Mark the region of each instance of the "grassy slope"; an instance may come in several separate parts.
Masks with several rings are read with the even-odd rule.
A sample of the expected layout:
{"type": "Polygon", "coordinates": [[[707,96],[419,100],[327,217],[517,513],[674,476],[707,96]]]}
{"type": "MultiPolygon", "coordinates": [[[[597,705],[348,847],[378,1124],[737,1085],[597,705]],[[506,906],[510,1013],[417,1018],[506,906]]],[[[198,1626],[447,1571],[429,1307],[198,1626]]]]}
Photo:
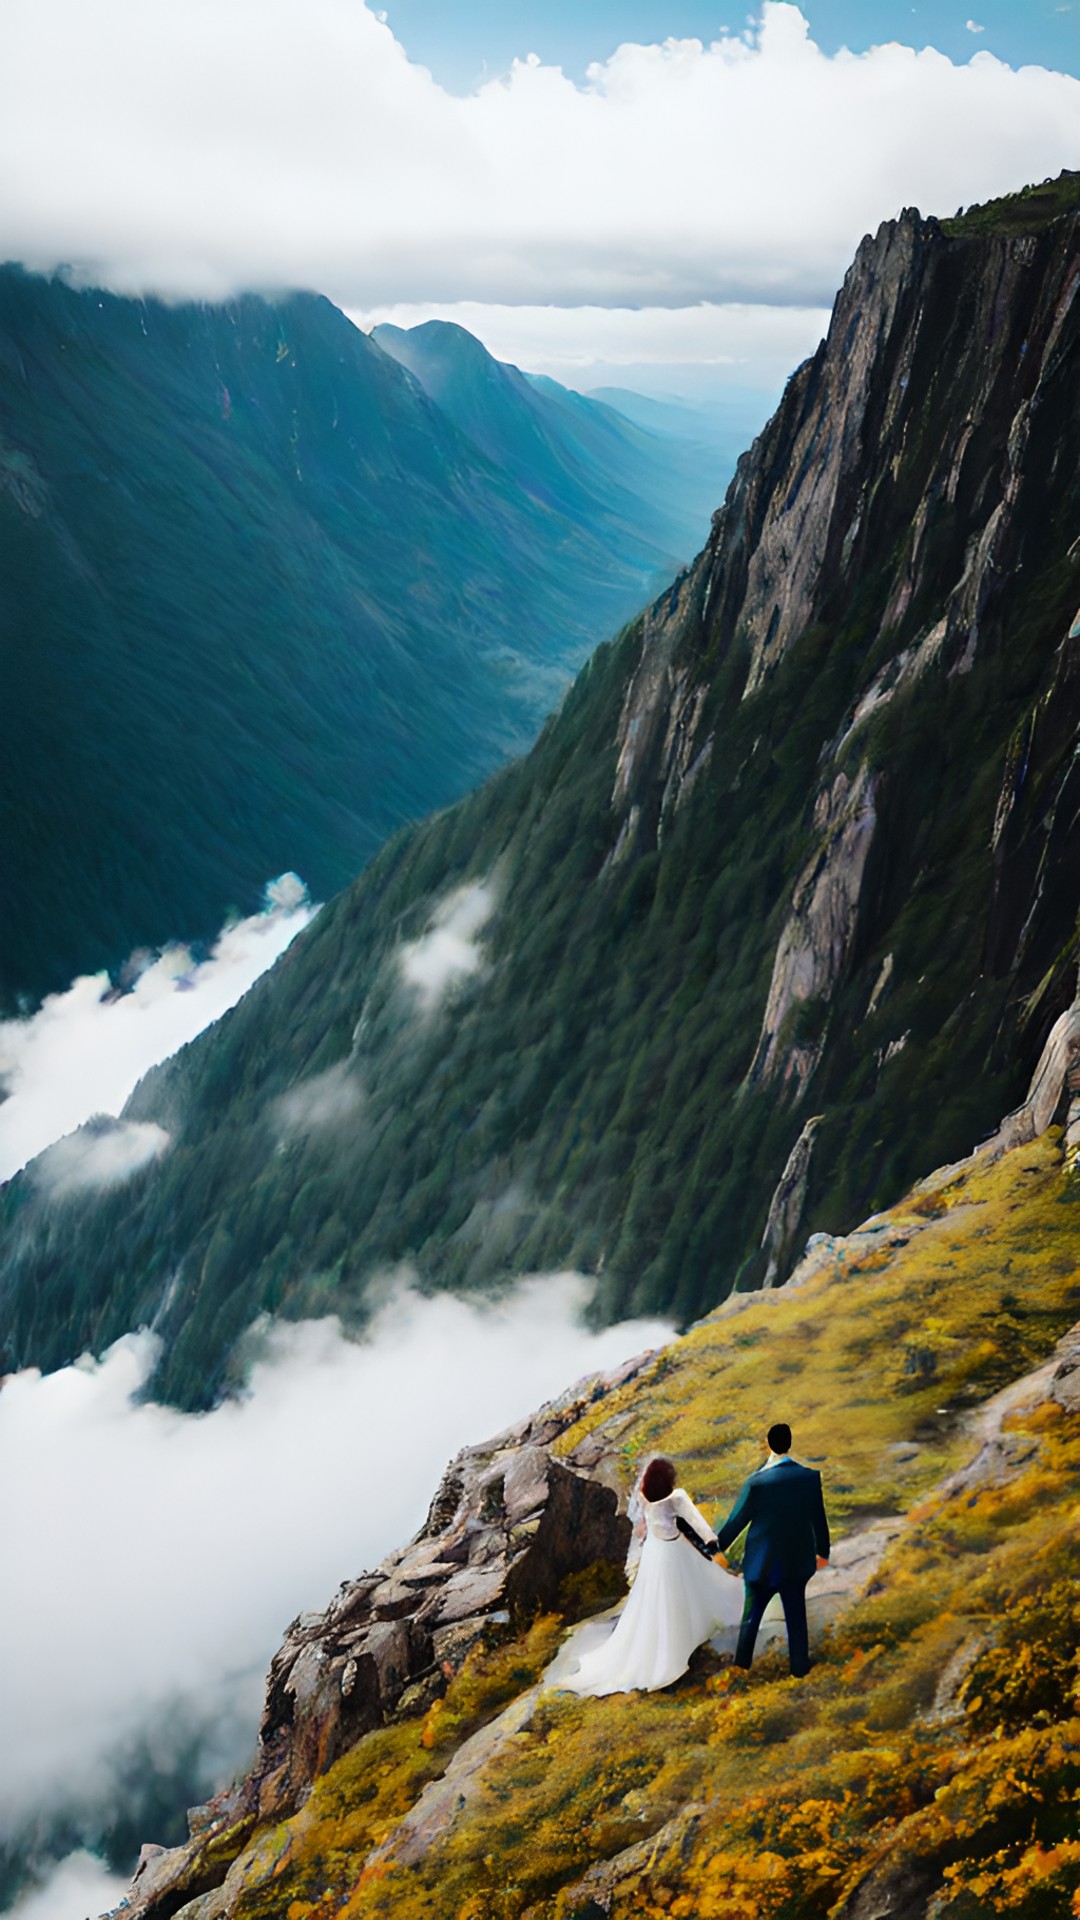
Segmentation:
{"type": "Polygon", "coordinates": [[[588,1896],[569,1892],[591,1866],[653,1837],[615,1876],[613,1919],[807,1920],[828,1914],[881,1856],[902,1860],[916,1890],[939,1885],[956,1920],[1005,1911],[1029,1920],[1072,1914],[1080,1877],[1075,1811],[1080,1792],[1076,1491],[1080,1460],[1080,1421],[1049,1405],[1011,1418],[1015,1478],[954,1496],[932,1490],[976,1449],[958,1413],[1041,1361],[1080,1312],[1080,1188],[1063,1172],[1057,1140],[1050,1135],[990,1168],[972,1168],[890,1216],[902,1246],[853,1250],[790,1292],[731,1302],[660,1357],[648,1375],[607,1399],[559,1444],[569,1452],[595,1423],[634,1414],[624,1453],[628,1481],[642,1455],[658,1446],[678,1455],[681,1478],[717,1513],[755,1460],[762,1422],[782,1412],[795,1424],[799,1453],[821,1462],[837,1532],[868,1514],[906,1510],[912,1521],[866,1595],[833,1630],[808,1682],[793,1683],[770,1655],[749,1676],[699,1671],[662,1694],[584,1701],[551,1692],[482,1778],[459,1820],[412,1869],[363,1862],[467,1733],[533,1680],[553,1646],[558,1622],[539,1621],[526,1638],[475,1656],[426,1716],[370,1735],[323,1777],[295,1819],[256,1836],[229,1886],[242,1882],[235,1920],[441,1915],[450,1920],[571,1920],[588,1896]],[[967,1673],[953,1714],[929,1712],[946,1664],[965,1648],[967,1673]],[[907,1459],[889,1449],[903,1441],[919,1448],[907,1459]]]}

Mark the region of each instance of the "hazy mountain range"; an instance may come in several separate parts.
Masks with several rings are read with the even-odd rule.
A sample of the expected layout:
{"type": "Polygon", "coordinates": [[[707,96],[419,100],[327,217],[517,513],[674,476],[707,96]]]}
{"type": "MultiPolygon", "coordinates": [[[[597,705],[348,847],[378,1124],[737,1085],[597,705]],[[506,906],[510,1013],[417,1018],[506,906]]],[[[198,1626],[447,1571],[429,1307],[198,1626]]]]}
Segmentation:
{"type": "Polygon", "coordinates": [[[64,986],[76,972],[119,966],[134,947],[214,934],[229,910],[249,911],[269,876],[294,868],[320,898],[344,886],[397,825],[453,800],[530,742],[596,638],[618,627],[699,543],[716,488],[687,441],[643,429],[607,407],[500,366],[461,329],[423,330],[421,380],[403,369],[411,335],[386,352],[325,300],[306,295],[212,307],[125,300],[6,268],[0,272],[0,645],[5,689],[0,738],[5,917],[0,963],[0,1007],[64,986]]]}

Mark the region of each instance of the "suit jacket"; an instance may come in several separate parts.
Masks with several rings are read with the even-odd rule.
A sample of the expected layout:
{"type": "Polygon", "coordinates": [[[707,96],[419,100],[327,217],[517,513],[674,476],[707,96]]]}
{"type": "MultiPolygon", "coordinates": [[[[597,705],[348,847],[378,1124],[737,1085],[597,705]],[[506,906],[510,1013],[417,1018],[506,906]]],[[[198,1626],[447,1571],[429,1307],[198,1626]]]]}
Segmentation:
{"type": "Polygon", "coordinates": [[[747,1584],[766,1583],[776,1586],[809,1579],[815,1570],[817,1554],[827,1559],[830,1551],[829,1529],[825,1512],[820,1473],[786,1457],[754,1473],[745,1482],[728,1517],[717,1533],[718,1547],[724,1551],[749,1526],[742,1573],[747,1584]]]}

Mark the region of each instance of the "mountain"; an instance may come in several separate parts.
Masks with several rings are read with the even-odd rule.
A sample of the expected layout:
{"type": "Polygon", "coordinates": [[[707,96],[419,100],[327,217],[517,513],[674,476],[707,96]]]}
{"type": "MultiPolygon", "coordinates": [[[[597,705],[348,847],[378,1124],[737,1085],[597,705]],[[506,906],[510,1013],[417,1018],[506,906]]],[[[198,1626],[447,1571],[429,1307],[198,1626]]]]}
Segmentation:
{"type": "Polygon", "coordinates": [[[600,386],[589,389],[585,397],[600,403],[653,436],[680,443],[692,457],[695,471],[715,478],[723,474],[723,486],[714,486],[713,499],[721,498],[740,456],[775,409],[776,394],[763,388],[739,387],[723,393],[703,394],[697,397],[648,394],[617,386],[600,386]]]}
{"type": "Polygon", "coordinates": [[[432,320],[409,330],[382,323],[372,330],[372,337],[419,380],[425,392],[468,438],[539,503],[554,504],[586,525],[607,527],[618,551],[633,554],[637,543],[653,556],[658,542],[678,551],[688,525],[706,527],[717,496],[730,478],[746,439],[720,444],[711,419],[698,417],[696,434],[688,435],[682,413],[642,399],[643,420],[605,403],[601,396],[579,394],[544,376],[525,375],[514,366],[497,361],[473,336],[456,324],[432,320]]]}
{"type": "Polygon", "coordinates": [[[1080,1458],[1080,1215],[1060,1136],[1050,1131],[1028,1145],[939,1172],[892,1211],[813,1251],[783,1288],[729,1302],[668,1348],[587,1382],[449,1464],[418,1536],[291,1625],[271,1665],[252,1770],[189,1815],[190,1838],[175,1848],[147,1845],[125,1908],[129,1920],[306,1920],[339,1912],[363,1920],[442,1914],[512,1920],[883,1920],[1069,1919],[1080,1884],[1074,1805],[1080,1782],[1078,1551],[1074,1495],[1080,1458]],[[829,1566],[808,1587],[813,1667],[794,1683],[768,1631],[748,1675],[730,1669],[732,1632],[699,1650],[683,1678],[663,1691],[583,1700],[558,1689],[575,1656],[576,1623],[626,1591],[627,1497],[649,1455],[668,1453],[714,1525],[761,1458],[761,1428],[780,1395],[801,1455],[820,1466],[835,1540],[829,1566]]]}
{"type": "Polygon", "coordinates": [[[428,1285],[477,1288],[525,1271],[575,1266],[595,1276],[598,1316],[662,1309],[686,1324],[738,1289],[783,1280],[811,1232],[841,1233],[935,1165],[957,1160],[1022,1096],[1053,1025],[1073,1001],[1080,852],[1074,746],[1080,719],[1079,177],[1074,175],[943,225],[909,211],[863,243],[838,297],[826,341],[790,381],[777,412],[740,465],[705,550],[632,627],[595,654],[530,754],[455,808],[398,835],[227,1018],[139,1086],[125,1118],[166,1129],[172,1150],[119,1188],[60,1200],[40,1167],[7,1187],[1,1313],[6,1365],[57,1365],[152,1320],[166,1343],[157,1391],[203,1406],[227,1383],[235,1341],[261,1310],[363,1319],[372,1276],[407,1261],[428,1285]]]}
{"type": "Polygon", "coordinates": [[[0,641],[5,693],[0,722],[0,842],[4,850],[5,927],[0,959],[0,1009],[66,985],[75,973],[121,964],[135,947],[215,934],[229,909],[251,910],[268,878],[290,867],[323,899],[347,883],[396,826],[455,799],[530,741],[599,633],[615,630],[696,546],[704,520],[668,513],[657,536],[643,525],[653,507],[635,502],[624,447],[615,430],[578,457],[568,443],[560,467],[531,485],[526,448],[513,473],[459,430],[402,368],[325,300],[303,294],[275,303],[249,297],[218,308],[126,300],[0,269],[0,641]]]}

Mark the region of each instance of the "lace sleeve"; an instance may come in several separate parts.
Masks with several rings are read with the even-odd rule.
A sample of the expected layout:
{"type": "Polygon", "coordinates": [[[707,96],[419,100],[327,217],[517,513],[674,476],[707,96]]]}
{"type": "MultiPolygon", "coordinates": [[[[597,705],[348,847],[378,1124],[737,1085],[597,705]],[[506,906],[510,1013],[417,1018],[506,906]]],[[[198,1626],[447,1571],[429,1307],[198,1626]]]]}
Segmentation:
{"type": "Polygon", "coordinates": [[[711,1544],[715,1537],[713,1530],[684,1489],[676,1488],[671,1496],[672,1503],[677,1514],[688,1523],[703,1541],[711,1544]]]}

